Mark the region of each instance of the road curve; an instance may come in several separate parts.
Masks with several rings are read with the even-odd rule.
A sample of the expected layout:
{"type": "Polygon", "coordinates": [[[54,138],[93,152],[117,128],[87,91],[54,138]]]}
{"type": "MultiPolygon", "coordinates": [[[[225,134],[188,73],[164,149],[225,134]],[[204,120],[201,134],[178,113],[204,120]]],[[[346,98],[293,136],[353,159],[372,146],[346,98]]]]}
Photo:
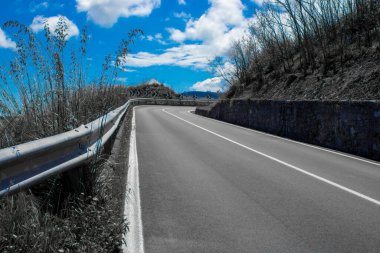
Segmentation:
{"type": "Polygon", "coordinates": [[[261,133],[227,124],[189,113],[194,108],[180,107],[140,106],[135,108],[136,118],[136,135],[139,171],[143,231],[145,252],[326,252],[380,252],[380,167],[377,163],[354,157],[341,155],[261,133]]]}

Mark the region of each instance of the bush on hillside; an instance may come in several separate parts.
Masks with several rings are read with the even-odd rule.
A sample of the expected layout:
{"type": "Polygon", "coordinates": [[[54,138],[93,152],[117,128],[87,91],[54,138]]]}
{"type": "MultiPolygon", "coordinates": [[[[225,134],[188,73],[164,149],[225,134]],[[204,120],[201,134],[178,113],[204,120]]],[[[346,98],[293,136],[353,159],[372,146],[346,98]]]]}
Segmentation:
{"type": "Polygon", "coordinates": [[[224,72],[220,62],[213,62],[222,70],[222,74],[232,86],[228,93],[230,97],[282,98],[289,99],[297,98],[318,99],[380,99],[380,90],[378,84],[380,73],[378,69],[380,50],[380,2],[376,0],[272,0],[266,2],[261,10],[255,14],[256,19],[251,25],[247,35],[233,44],[228,63],[233,66],[232,71],[224,72]],[[359,67],[361,72],[356,72],[359,67]]]}

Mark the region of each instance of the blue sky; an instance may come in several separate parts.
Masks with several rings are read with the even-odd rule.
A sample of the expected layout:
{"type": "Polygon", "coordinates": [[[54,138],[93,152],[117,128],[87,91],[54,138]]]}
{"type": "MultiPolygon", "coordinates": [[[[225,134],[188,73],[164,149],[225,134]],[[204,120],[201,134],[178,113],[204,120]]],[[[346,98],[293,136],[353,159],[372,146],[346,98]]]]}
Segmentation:
{"type": "MultiPolygon", "coordinates": [[[[88,51],[88,61],[91,66],[89,76],[95,76],[100,69],[105,55],[115,51],[121,39],[126,37],[131,29],[138,28],[144,30],[144,36],[138,39],[131,48],[131,52],[124,62],[124,71],[120,73],[118,82],[130,85],[153,79],[163,82],[179,92],[188,90],[213,91],[221,90],[226,86],[221,78],[210,72],[208,62],[218,56],[223,57],[227,55],[232,42],[242,37],[249,24],[253,20],[255,10],[261,6],[263,0],[112,0],[60,0],[52,1],[36,0],[32,1],[16,0],[7,3],[1,1],[0,19],[1,24],[8,20],[16,20],[29,26],[37,33],[43,28],[43,23],[48,22],[50,27],[54,27],[60,15],[66,17],[69,28],[69,40],[79,40],[79,34],[83,26],[87,25],[90,36],[88,51]]],[[[0,63],[5,64],[14,54],[15,44],[7,30],[0,30],[0,63]]]]}

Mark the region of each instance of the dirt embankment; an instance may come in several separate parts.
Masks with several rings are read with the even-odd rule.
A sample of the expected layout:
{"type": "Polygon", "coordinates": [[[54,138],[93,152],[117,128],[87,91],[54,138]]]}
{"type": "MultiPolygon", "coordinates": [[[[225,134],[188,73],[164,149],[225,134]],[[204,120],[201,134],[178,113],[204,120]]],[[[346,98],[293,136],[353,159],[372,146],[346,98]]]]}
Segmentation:
{"type": "Polygon", "coordinates": [[[295,63],[291,71],[285,72],[280,68],[274,66],[268,65],[264,68],[264,75],[260,80],[255,75],[250,84],[241,84],[233,88],[225,95],[229,98],[242,98],[284,100],[376,100],[380,99],[380,45],[378,44],[368,48],[364,48],[360,49],[352,48],[348,54],[342,59],[338,56],[330,58],[330,67],[325,69],[322,63],[316,70],[304,73],[301,69],[296,55],[294,61],[295,63]]]}

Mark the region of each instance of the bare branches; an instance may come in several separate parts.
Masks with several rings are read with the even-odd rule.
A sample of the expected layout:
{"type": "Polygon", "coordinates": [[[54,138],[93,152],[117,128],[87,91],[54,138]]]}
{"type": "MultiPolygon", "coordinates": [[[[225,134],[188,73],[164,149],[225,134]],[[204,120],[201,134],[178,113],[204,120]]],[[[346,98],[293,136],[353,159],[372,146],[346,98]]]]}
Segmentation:
{"type": "Polygon", "coordinates": [[[255,21],[251,25],[249,34],[233,45],[229,61],[235,67],[235,71],[228,82],[236,86],[255,83],[257,87],[252,89],[260,88],[265,82],[262,78],[263,71],[269,74],[273,69],[276,65],[275,72],[284,73],[299,71],[305,76],[310,74],[320,67],[325,75],[330,70],[337,71],[337,63],[332,63],[331,59],[339,58],[342,67],[350,48],[372,47],[374,41],[380,42],[380,1],[375,0],[272,0],[264,4],[262,9],[256,13],[255,21]]]}

